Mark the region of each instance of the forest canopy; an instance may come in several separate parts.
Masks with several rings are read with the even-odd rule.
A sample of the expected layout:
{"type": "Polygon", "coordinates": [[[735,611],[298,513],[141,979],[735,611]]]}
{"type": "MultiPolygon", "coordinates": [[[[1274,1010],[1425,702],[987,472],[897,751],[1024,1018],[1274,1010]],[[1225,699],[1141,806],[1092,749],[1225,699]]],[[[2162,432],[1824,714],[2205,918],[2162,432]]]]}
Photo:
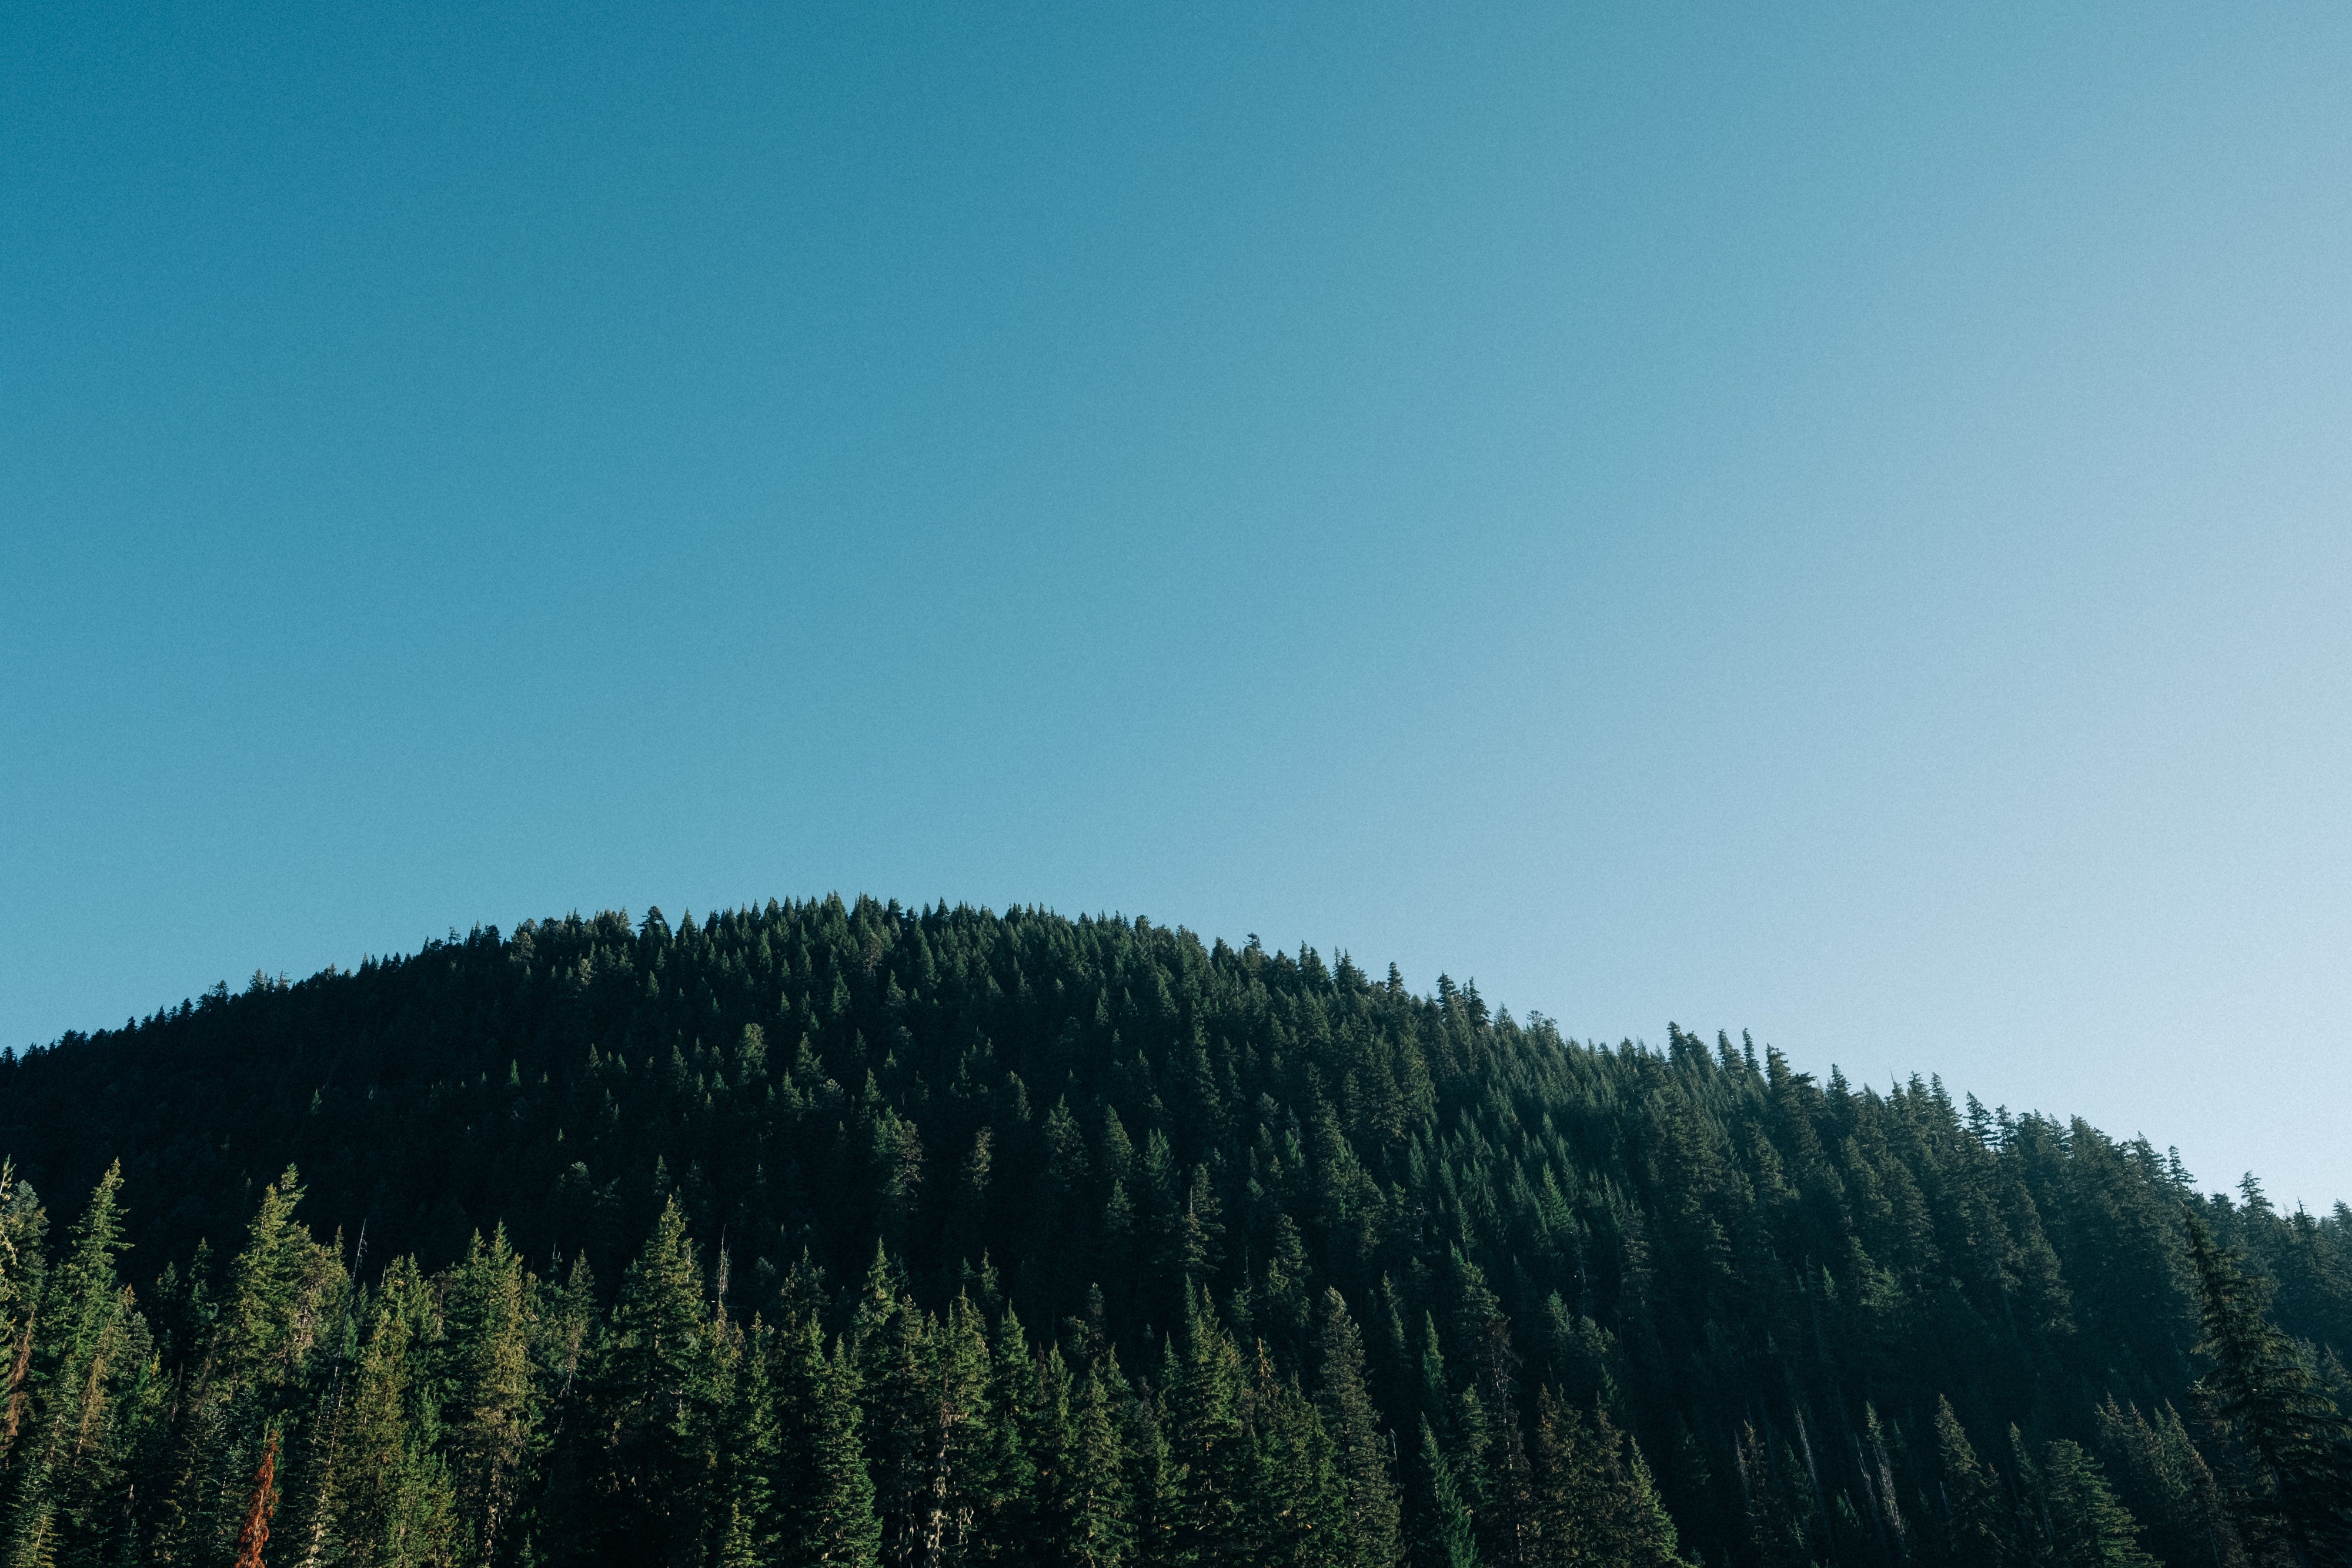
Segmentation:
{"type": "Polygon", "coordinates": [[[296,982],[267,977],[0,1061],[0,1341],[11,1361],[0,1441],[0,1545],[10,1563],[1136,1564],[2311,1564],[2352,1563],[2351,1214],[2279,1213],[2251,1176],[2230,1196],[2201,1193],[2176,1155],[2073,1122],[1955,1103],[1935,1078],[1874,1088],[1796,1072],[1775,1050],[1668,1027],[1664,1049],[1578,1042],[1444,977],[1425,996],[1337,956],[1234,946],[1148,922],[828,898],[667,921],[612,913],[487,929],[296,982]]]}

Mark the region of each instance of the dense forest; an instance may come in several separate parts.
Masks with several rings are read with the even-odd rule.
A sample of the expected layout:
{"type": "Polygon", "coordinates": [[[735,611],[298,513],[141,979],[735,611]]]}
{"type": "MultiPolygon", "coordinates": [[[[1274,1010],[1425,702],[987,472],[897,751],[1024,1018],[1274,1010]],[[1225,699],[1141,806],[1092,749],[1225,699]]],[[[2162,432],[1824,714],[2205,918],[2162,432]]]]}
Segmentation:
{"type": "Polygon", "coordinates": [[[1955,1103],[1937,1080],[1872,1088],[1797,1072],[1774,1051],[1669,1027],[1664,1049],[1581,1044],[1442,977],[1430,996],[1316,953],[1232,946],[1148,922],[824,899],[667,922],[609,913],[473,933],[294,983],[269,977],[0,1061],[1,1550],[7,1564],[1371,1564],[2309,1565],[2352,1563],[2352,1214],[2278,1213],[2250,1176],[2231,1197],[2200,1193],[2177,1156],[2074,1123],[1955,1103]]]}

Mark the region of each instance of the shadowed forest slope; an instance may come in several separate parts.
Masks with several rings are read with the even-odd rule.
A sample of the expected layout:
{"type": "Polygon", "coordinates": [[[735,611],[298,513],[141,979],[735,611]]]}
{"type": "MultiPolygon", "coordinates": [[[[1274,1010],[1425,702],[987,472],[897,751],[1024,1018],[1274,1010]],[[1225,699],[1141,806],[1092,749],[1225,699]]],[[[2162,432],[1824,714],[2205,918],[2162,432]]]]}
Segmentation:
{"type": "Polygon", "coordinates": [[[2344,1346],[2352,1343],[2347,1215],[2277,1214],[2249,1177],[2236,1200],[2198,1194],[2176,1157],[2074,1124],[1956,1105],[1934,1081],[1878,1091],[1793,1072],[1776,1052],[1670,1029],[1664,1051],[1579,1045],[1442,978],[1433,997],[1319,956],[1214,944],[1151,923],[824,900],[667,923],[609,914],[488,930],[291,984],[268,980],[0,1062],[0,1150],[14,1159],[0,1322],[16,1348],[0,1470],[11,1561],[226,1563],[264,1494],[277,1499],[268,1562],[1184,1563],[2218,1563],[2347,1561],[2344,1346]]]}

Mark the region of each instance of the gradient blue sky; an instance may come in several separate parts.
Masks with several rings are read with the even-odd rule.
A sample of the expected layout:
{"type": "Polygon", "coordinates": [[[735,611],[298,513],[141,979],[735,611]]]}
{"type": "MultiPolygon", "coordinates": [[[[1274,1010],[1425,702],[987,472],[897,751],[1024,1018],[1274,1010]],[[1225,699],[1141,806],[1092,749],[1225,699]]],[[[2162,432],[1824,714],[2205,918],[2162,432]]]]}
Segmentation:
{"type": "Polygon", "coordinates": [[[0,1042],[110,1023],[262,968],[300,974],[472,924],[604,906],[690,908],[828,891],[1126,913],[1455,977],[1587,1039],[1747,1027],[1814,1071],[1941,1072],[1951,1088],[2172,1143],[2208,1187],[2257,1167],[2284,1201],[2352,1198],[2352,12],[2340,7],[671,6],[16,5],[0,58],[0,1042]]]}

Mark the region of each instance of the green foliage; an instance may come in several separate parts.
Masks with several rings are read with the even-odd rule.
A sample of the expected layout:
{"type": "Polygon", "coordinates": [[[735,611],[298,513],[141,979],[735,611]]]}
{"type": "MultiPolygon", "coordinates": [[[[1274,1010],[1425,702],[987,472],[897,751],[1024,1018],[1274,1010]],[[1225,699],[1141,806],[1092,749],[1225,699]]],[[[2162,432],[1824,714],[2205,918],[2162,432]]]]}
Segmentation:
{"type": "Polygon", "coordinates": [[[2228,1455],[2251,1544],[2290,1552],[2300,1564],[2352,1563],[2352,1424],[2347,1422],[2292,1341],[2270,1320],[2265,1282],[2251,1276],[2216,1241],[2209,1227],[2193,1216],[2188,1221],[2189,1251],[2198,1281],[2203,1336],[2196,1349],[2210,1364],[2197,1388],[2229,1439],[2228,1455]]]}
{"type": "Polygon", "coordinates": [[[1533,1465],[1535,1503],[1528,1560],[1559,1564],[1609,1564],[1615,1568],[1680,1568],[1676,1531],[1659,1500],[1654,1480],[1637,1446],[1614,1428],[1605,1413],[1596,1412],[1590,1423],[1545,1391],[1539,1397],[1533,1465]]]}
{"type": "Polygon", "coordinates": [[[2177,1410],[2168,1403],[2155,1419],[2135,1406],[2119,1406],[2112,1397],[2098,1411],[2099,1447],[2118,1478],[2130,1508],[2146,1525],[2145,1540],[2154,1556],[2169,1563],[2213,1562],[2221,1568],[2242,1568],[2245,1555],[2212,1472],[2187,1430],[2177,1410]]]}
{"type": "Polygon", "coordinates": [[[1402,1560],[1401,1511],[1391,1452],[1369,1385],[1362,1336],[1337,1290],[1326,1291],[1318,1338],[1318,1397],[1325,1426],[1335,1447],[1334,1464],[1341,1490],[1339,1559],[1363,1568],[1389,1568],[1402,1560]]]}
{"type": "Polygon", "coordinates": [[[1421,1427],[1421,1458],[1429,1489],[1428,1512],[1430,1529],[1424,1552],[1435,1568],[1480,1568],[1475,1516],[1452,1466],[1425,1416],[1421,1427]]]}
{"type": "Polygon", "coordinates": [[[449,1281],[445,1308],[447,1329],[447,1446],[465,1556],[478,1562],[495,1562],[517,1507],[517,1489],[534,1454],[541,1398],[530,1352],[534,1335],[533,1281],[513,1251],[501,1226],[486,1244],[478,1233],[449,1281]]]}
{"type": "Polygon", "coordinates": [[[454,1484],[433,1375],[440,1323],[435,1288],[406,1258],[388,1267],[372,1302],[367,1336],[353,1375],[350,1416],[336,1451],[333,1503],[324,1532],[328,1546],[324,1560],[358,1568],[396,1568],[446,1560],[456,1548],[458,1530],[454,1484]]]}
{"type": "Polygon", "coordinates": [[[2316,1564],[2346,1561],[2352,1213],[2279,1215],[2251,1181],[2232,1198],[2199,1197],[2175,1160],[2077,1124],[1953,1104],[1939,1084],[1817,1082],[1771,1051],[1669,1030],[1664,1049],[1579,1044],[1442,977],[1429,997],[1317,954],[1214,944],[1148,923],[824,900],[679,921],[565,918],[200,1003],[0,1063],[0,1552],[10,1564],[228,1562],[275,1440],[272,1564],[1204,1568],[1209,1564],[1540,1565],[2316,1564]],[[51,1249],[35,1184],[91,1196],[51,1249]]]}
{"type": "Polygon", "coordinates": [[[1939,1397],[1935,1421],[1937,1474],[1936,1496],[1939,1499],[1945,1561],[1956,1564],[2002,1565],[2017,1562],[2016,1521],[2001,1479],[1979,1456],[1948,1400],[1939,1397]]]}
{"type": "Polygon", "coordinates": [[[2049,1536],[2048,1560],[2065,1568],[2151,1568],[2154,1560],[2138,1547],[2138,1528],[2129,1512],[2116,1500],[2097,1461],[2074,1442],[2061,1437],[2046,1444],[2039,1469],[2039,1495],[2049,1536]]]}

